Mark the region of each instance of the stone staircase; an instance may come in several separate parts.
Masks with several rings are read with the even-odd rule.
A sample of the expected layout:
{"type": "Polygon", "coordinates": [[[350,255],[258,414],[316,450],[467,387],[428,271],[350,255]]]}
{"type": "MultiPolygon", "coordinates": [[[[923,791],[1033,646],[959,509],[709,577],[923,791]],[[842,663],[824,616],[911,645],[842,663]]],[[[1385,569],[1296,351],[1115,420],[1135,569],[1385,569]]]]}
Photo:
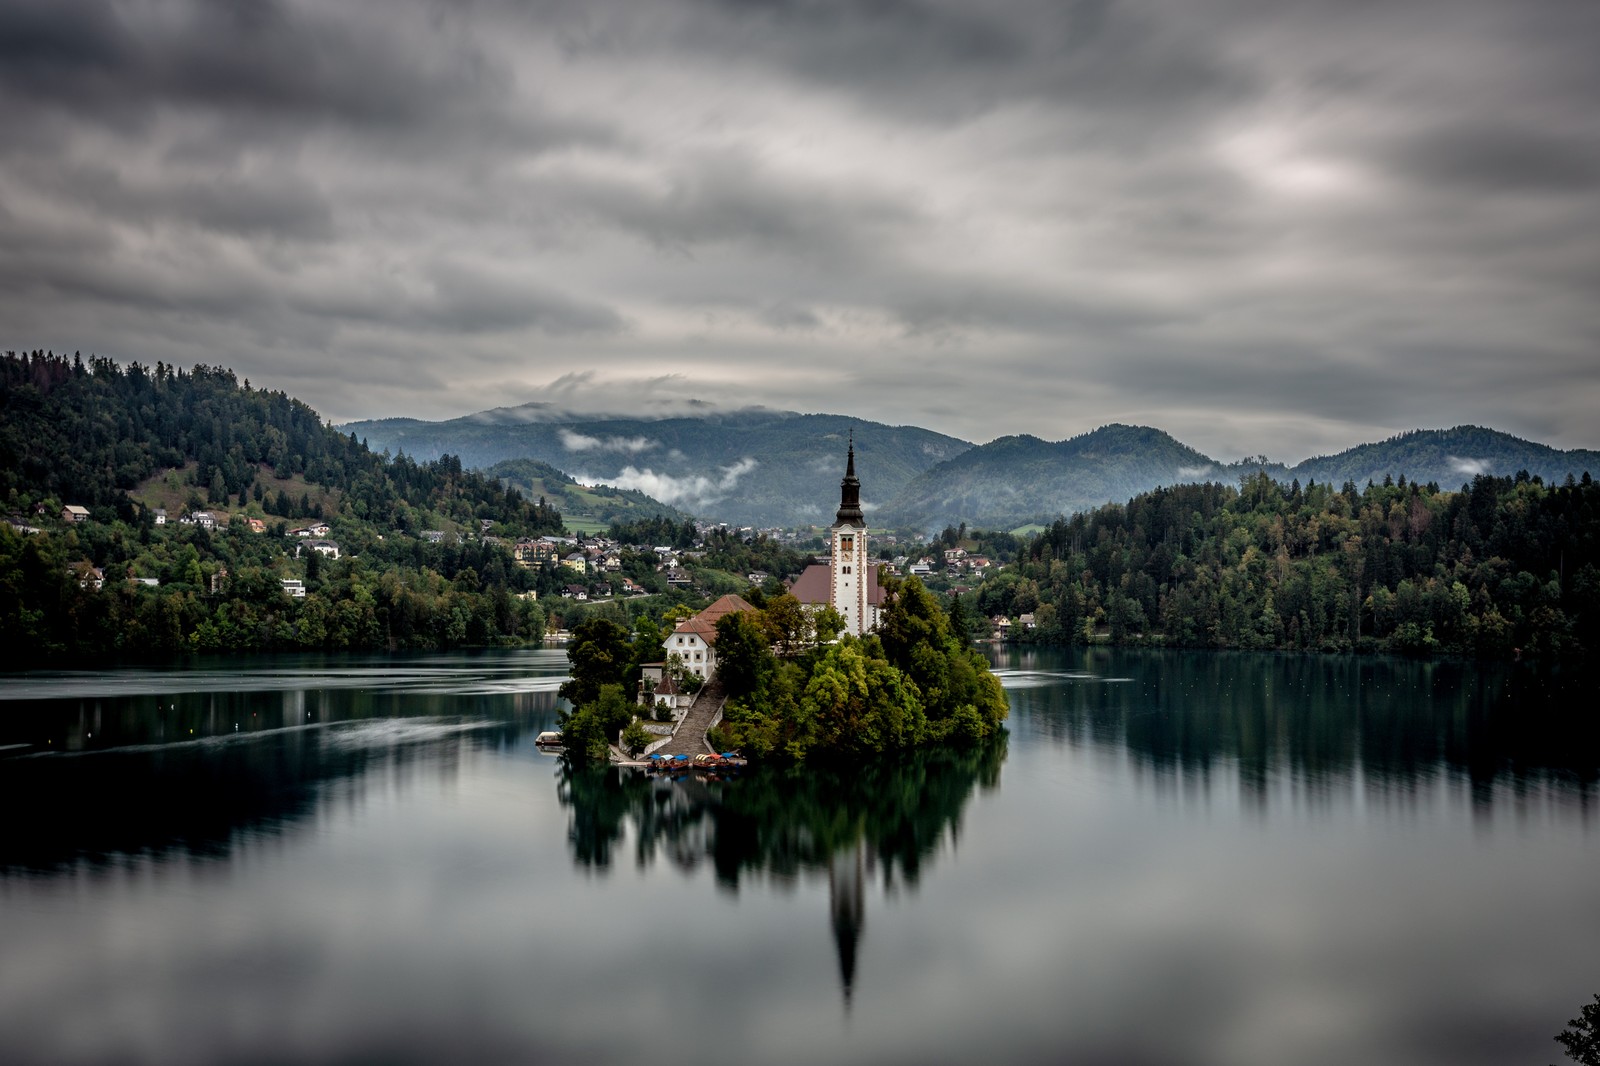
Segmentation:
{"type": "Polygon", "coordinates": [[[681,754],[695,755],[710,751],[705,739],[707,732],[726,700],[726,694],[722,682],[715,675],[700,691],[689,708],[684,719],[668,743],[658,750],[659,754],[666,756],[681,754]]]}

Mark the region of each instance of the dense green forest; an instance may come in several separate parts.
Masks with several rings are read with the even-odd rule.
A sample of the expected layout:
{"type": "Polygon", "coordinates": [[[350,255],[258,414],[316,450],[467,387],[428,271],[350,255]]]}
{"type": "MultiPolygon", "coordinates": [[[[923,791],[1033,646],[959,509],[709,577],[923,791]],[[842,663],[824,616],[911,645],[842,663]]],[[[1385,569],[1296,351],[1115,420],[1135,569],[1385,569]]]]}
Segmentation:
{"type": "Polygon", "coordinates": [[[1047,643],[1154,643],[1185,647],[1387,651],[1487,656],[1592,654],[1600,650],[1600,487],[1587,475],[1550,486],[1537,477],[1477,477],[1460,492],[1387,478],[1382,485],[1282,484],[1261,473],[1244,477],[1239,488],[1215,484],[1175,486],[1056,522],[1026,545],[1016,565],[984,581],[973,595],[972,608],[987,616],[1034,617],[1015,637],[1047,643]]]}
{"type": "Polygon", "coordinates": [[[383,456],[323,423],[312,409],[280,392],[257,390],[222,368],[200,366],[190,370],[36,353],[0,357],[0,491],[8,521],[0,525],[0,637],[17,660],[210,650],[395,648],[512,643],[541,637],[546,617],[530,594],[555,591],[563,580],[554,567],[523,569],[500,540],[562,531],[560,512],[444,457],[430,462],[383,456]],[[324,558],[287,529],[325,519],[340,558],[324,558]],[[179,511],[205,509],[223,518],[215,529],[177,523],[179,511]],[[171,523],[156,525],[154,500],[172,506],[171,523]],[[65,505],[86,507],[86,521],[65,521],[65,505]],[[290,598],[284,579],[304,581],[305,598],[290,598]],[[432,539],[418,536],[425,529],[449,535],[432,539]]]}

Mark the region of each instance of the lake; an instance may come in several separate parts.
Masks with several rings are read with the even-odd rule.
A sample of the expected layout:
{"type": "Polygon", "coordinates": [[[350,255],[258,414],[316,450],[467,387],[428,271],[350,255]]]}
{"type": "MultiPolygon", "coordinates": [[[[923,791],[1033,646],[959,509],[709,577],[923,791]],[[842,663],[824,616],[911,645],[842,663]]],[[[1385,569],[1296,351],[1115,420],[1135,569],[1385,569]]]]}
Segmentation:
{"type": "Polygon", "coordinates": [[[845,769],[751,773],[731,781],[650,779],[631,771],[571,772],[531,742],[555,722],[565,654],[550,650],[366,657],[281,656],[0,677],[0,1058],[11,1064],[698,1062],[1337,1064],[1552,1063],[1562,1056],[1552,1038],[1600,988],[1600,748],[1595,674],[1545,668],[1308,656],[998,649],[993,655],[1013,704],[1007,737],[982,749],[937,751],[845,769]]]}

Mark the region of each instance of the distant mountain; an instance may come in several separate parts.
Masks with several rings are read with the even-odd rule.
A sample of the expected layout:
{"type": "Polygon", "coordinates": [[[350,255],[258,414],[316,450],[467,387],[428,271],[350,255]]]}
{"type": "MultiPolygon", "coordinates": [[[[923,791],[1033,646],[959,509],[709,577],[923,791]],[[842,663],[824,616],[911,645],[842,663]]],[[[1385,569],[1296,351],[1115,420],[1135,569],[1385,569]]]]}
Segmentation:
{"type": "Polygon", "coordinates": [[[660,419],[593,418],[565,421],[546,409],[509,408],[436,423],[407,419],[384,419],[341,426],[374,447],[427,460],[449,452],[471,467],[487,467],[507,459],[534,459],[587,483],[600,482],[634,490],[704,518],[742,524],[797,526],[831,521],[843,472],[847,434],[854,431],[865,504],[882,504],[920,473],[973,447],[969,442],[915,427],[898,427],[837,415],[807,415],[762,409],[660,419]]]}
{"type": "Polygon", "coordinates": [[[973,526],[1010,527],[1037,518],[1096,507],[1108,501],[1121,500],[1163,484],[1212,479],[1225,467],[1158,429],[1112,424],[1064,441],[1050,442],[1031,436],[1007,436],[972,449],[919,475],[883,508],[882,523],[933,530],[964,521],[973,526]]]}
{"type": "Polygon", "coordinates": [[[602,485],[584,486],[553,466],[533,459],[511,459],[495,463],[483,472],[514,488],[531,500],[543,499],[563,514],[569,528],[592,527],[596,529],[618,522],[630,522],[645,518],[665,517],[680,521],[689,515],[638,491],[602,485]]]}
{"type": "Polygon", "coordinates": [[[1109,425],[1067,441],[1049,442],[1032,437],[1005,437],[970,450],[919,475],[881,510],[879,523],[934,529],[962,522],[981,527],[1003,527],[1125,500],[1161,485],[1203,481],[1233,482],[1243,473],[1261,470],[1282,481],[1379,483],[1387,476],[1457,488],[1479,473],[1505,475],[1525,470],[1550,482],[1600,471],[1600,453],[1586,450],[1563,451],[1478,426],[1412,431],[1378,443],[1360,445],[1336,454],[1311,458],[1294,466],[1254,459],[1225,463],[1212,459],[1154,428],[1109,425]]]}
{"type": "MultiPolygon", "coordinates": [[[[539,406],[497,409],[445,422],[392,419],[343,425],[373,446],[428,459],[450,452],[470,466],[485,467],[510,459],[533,459],[584,483],[602,482],[646,494],[627,506],[666,506],[704,518],[740,524],[800,526],[830,520],[842,470],[846,435],[854,429],[869,520],[874,526],[934,530],[964,521],[975,527],[1004,528],[1123,500],[1162,485],[1202,481],[1236,482],[1241,474],[1261,470],[1280,480],[1365,483],[1393,476],[1456,488],[1479,473],[1511,474],[1524,469],[1549,481],[1600,471],[1600,451],[1560,450],[1478,426],[1414,431],[1292,465],[1258,459],[1222,463],[1156,428],[1114,424],[1056,443],[1029,436],[1006,436],[980,446],[915,427],[895,427],[838,415],[807,415],[761,409],[648,419],[573,416],[539,406]]],[[[561,495],[579,486],[548,480],[546,494],[564,514],[595,513],[596,499],[584,504],[561,495]]],[[[517,485],[531,491],[540,474],[531,468],[517,485]]]]}
{"type": "Polygon", "coordinates": [[[1368,479],[1380,483],[1385,476],[1405,475],[1409,480],[1432,481],[1447,489],[1457,488],[1478,474],[1510,475],[1525,470],[1549,482],[1562,480],[1570,473],[1576,477],[1586,472],[1600,477],[1600,452],[1589,450],[1563,451],[1480,426],[1462,426],[1447,430],[1421,430],[1405,433],[1376,444],[1362,444],[1333,455],[1310,458],[1290,469],[1287,475],[1306,481],[1343,483],[1347,479],[1363,486],[1368,479]]]}

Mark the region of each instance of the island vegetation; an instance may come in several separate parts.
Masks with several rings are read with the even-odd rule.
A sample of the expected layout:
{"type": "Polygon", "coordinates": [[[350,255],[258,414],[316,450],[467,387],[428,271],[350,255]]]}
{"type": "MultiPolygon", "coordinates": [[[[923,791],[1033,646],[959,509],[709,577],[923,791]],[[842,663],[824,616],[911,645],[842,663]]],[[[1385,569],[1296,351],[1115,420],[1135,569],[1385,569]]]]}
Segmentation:
{"type": "MultiPolygon", "coordinates": [[[[952,630],[947,613],[917,579],[884,579],[888,602],[878,629],[864,636],[840,635],[844,622],[833,609],[807,610],[788,592],[770,596],[760,589],[748,590],[759,602],[754,610],[729,613],[716,623],[717,671],[714,680],[727,700],[721,725],[711,732],[712,745],[758,758],[797,762],[812,758],[848,758],[909,749],[936,742],[975,743],[994,734],[1008,714],[1008,699],[984,657],[952,630]]],[[[575,628],[568,652],[572,675],[559,692],[575,706],[561,717],[563,739],[568,756],[579,761],[604,761],[611,740],[630,727],[642,708],[631,698],[645,664],[662,658],[665,631],[646,617],[631,630],[610,617],[594,617],[575,628]]]]}

